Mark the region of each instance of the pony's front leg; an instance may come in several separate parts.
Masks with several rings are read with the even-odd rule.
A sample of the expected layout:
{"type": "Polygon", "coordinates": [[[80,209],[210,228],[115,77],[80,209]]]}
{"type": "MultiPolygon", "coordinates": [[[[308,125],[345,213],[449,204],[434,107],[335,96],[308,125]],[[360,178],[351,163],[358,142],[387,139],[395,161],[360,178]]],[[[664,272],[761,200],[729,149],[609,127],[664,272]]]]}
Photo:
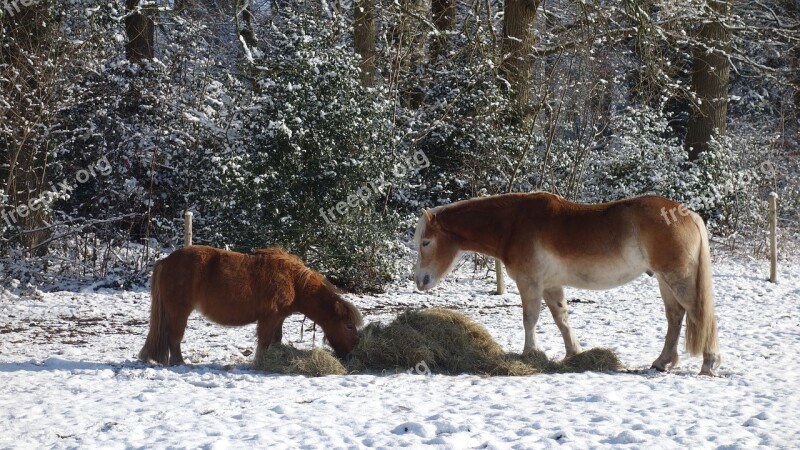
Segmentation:
{"type": "Polygon", "coordinates": [[[275,327],[272,339],[270,344],[281,344],[282,340],[282,329],[285,318],[282,318],[279,322],[275,327]]]}
{"type": "Polygon", "coordinates": [[[568,322],[568,306],[564,296],[563,287],[558,287],[549,289],[544,291],[544,299],[553,317],[555,322],[561,333],[565,344],[566,356],[569,356],[581,353],[582,349],[574,334],[574,333],[568,322]]]}
{"type": "Polygon", "coordinates": [[[518,283],[522,300],[523,314],[523,323],[525,334],[525,341],[523,350],[523,354],[527,354],[536,351],[540,351],[536,340],[535,329],[541,311],[542,293],[541,289],[537,283],[518,283]]]}
{"type": "Polygon", "coordinates": [[[271,318],[262,319],[257,322],[257,348],[255,354],[255,360],[257,361],[262,358],[263,355],[274,341],[275,342],[279,344],[282,337],[282,325],[285,317],[269,317],[271,318]],[[275,340],[277,337],[277,342],[275,340]]]}

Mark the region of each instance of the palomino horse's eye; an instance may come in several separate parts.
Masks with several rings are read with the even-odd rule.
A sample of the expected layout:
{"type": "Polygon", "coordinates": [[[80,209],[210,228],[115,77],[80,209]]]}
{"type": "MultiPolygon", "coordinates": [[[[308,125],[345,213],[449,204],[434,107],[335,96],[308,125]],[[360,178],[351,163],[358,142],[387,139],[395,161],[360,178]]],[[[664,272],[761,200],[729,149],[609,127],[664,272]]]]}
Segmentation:
{"type": "Polygon", "coordinates": [[[426,247],[430,244],[430,240],[426,240],[422,241],[422,247],[426,247]]]}

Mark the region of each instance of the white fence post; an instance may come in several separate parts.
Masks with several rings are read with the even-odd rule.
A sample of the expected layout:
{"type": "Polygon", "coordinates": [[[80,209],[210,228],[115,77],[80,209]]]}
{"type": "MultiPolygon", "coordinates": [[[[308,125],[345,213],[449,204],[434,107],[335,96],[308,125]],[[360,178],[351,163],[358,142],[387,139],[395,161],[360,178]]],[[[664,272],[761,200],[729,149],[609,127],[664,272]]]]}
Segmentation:
{"type": "Polygon", "coordinates": [[[770,272],[769,281],[775,283],[777,282],[777,205],[778,194],[772,191],[769,195],[769,226],[770,254],[770,272]]]}
{"type": "Polygon", "coordinates": [[[499,259],[495,259],[496,280],[497,290],[497,295],[501,295],[505,294],[506,290],[503,272],[503,264],[499,259]]]}
{"type": "Polygon", "coordinates": [[[184,213],[184,246],[187,247],[192,245],[192,221],[193,213],[189,211],[184,213]]]}

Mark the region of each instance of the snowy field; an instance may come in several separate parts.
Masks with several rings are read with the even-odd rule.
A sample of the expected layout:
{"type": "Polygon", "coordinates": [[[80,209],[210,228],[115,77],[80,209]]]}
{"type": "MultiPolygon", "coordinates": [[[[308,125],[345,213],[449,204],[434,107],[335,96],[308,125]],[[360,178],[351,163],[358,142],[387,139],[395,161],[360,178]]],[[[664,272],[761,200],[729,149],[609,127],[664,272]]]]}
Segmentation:
{"type": "MultiPolygon", "coordinates": [[[[584,349],[603,345],[616,351],[629,372],[540,375],[519,378],[405,374],[332,376],[320,378],[266,374],[252,370],[249,364],[254,347],[254,326],[226,329],[193,315],[184,340],[184,355],[192,364],[181,368],[150,367],[134,360],[147,332],[149,293],[112,291],[0,294],[0,448],[117,448],[140,447],[218,448],[383,448],[433,446],[454,448],[797,448],[800,438],[800,264],[782,268],[780,285],[765,283],[766,265],[753,262],[716,262],[714,277],[723,356],[720,378],[697,377],[701,360],[682,353],[681,366],[668,375],[647,370],[662,348],[666,325],[655,279],[644,276],[623,288],[602,292],[568,290],[572,323],[584,349]]],[[[404,307],[444,306],[461,310],[483,325],[508,351],[520,351],[523,343],[520,300],[513,284],[506,296],[491,295],[491,281],[464,268],[430,293],[415,293],[410,282],[377,297],[349,296],[363,310],[366,322],[391,320],[404,307]]],[[[545,307],[538,329],[540,344],[550,357],[564,357],[563,341],[545,307]]],[[[321,345],[321,332],[303,331],[300,316],[286,321],[283,339],[299,346],[321,345]]]]}

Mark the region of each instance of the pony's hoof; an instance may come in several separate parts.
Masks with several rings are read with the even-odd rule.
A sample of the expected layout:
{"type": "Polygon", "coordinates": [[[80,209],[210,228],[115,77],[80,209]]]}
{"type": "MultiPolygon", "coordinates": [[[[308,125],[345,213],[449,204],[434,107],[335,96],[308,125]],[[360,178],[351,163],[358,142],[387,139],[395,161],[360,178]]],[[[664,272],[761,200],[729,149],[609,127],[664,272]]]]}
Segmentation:
{"type": "Polygon", "coordinates": [[[666,372],[668,371],[666,367],[654,364],[652,366],[651,364],[651,369],[654,369],[658,371],[659,372],[666,372]]]}
{"type": "Polygon", "coordinates": [[[713,370],[701,370],[699,373],[700,377],[701,376],[718,377],[718,374],[713,370]]]}

